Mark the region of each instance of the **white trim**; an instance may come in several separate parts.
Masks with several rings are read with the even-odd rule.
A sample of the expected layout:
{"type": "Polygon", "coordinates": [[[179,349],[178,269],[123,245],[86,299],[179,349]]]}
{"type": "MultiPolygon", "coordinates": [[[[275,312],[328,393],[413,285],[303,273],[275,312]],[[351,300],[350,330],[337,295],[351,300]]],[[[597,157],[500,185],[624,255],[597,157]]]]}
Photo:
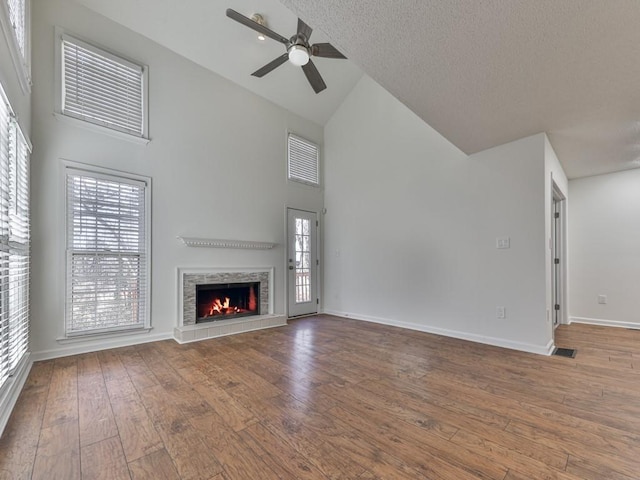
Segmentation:
{"type": "Polygon", "coordinates": [[[24,385],[33,364],[33,360],[31,354],[27,352],[19,364],[13,376],[9,377],[3,387],[2,393],[0,396],[0,436],[3,433],[15,405],[24,385]]]}
{"type": "Polygon", "coordinates": [[[177,238],[189,247],[225,248],[236,249],[271,249],[275,247],[276,243],[253,241],[232,240],[186,237],[178,236],[177,238]]]}
{"type": "Polygon", "coordinates": [[[39,361],[74,355],[81,354],[122,347],[148,343],[170,339],[174,339],[171,332],[154,334],[143,337],[127,335],[113,340],[86,338],[86,343],[61,348],[45,350],[38,352],[33,352],[32,357],[34,361],[39,361]]]}
{"type": "Polygon", "coordinates": [[[404,322],[377,317],[329,310],[323,310],[325,314],[392,326],[460,339],[499,347],[547,356],[551,355],[556,346],[551,339],[546,346],[542,346],[499,338],[492,337],[436,327],[408,322],[404,322]]]}
{"type": "Polygon", "coordinates": [[[632,329],[640,329],[640,323],[612,320],[602,319],[598,319],[582,317],[569,317],[568,324],[575,323],[604,326],[611,327],[625,328],[632,329]]]}
{"type": "Polygon", "coordinates": [[[0,28],[3,32],[20,86],[24,95],[31,93],[31,88],[30,63],[28,59],[30,58],[30,45],[31,41],[30,36],[30,0],[25,0],[25,36],[24,57],[22,54],[19,47],[17,38],[14,33],[14,29],[11,23],[9,9],[6,0],[0,1],[0,28]]]}
{"type": "Polygon", "coordinates": [[[128,142],[144,146],[148,145],[152,139],[149,138],[139,137],[126,133],[96,124],[84,121],[55,111],[53,114],[56,119],[65,123],[91,131],[95,133],[98,133],[118,139],[128,141],[128,142]]]}

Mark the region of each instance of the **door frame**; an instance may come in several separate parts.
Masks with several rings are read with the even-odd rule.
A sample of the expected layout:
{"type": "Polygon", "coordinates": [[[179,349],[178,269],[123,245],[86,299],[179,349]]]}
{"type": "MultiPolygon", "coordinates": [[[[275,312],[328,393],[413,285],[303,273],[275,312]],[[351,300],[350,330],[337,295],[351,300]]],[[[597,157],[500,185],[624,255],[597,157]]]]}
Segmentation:
{"type": "Polygon", "coordinates": [[[289,205],[285,205],[284,214],[284,222],[285,238],[284,251],[283,266],[285,278],[284,280],[285,290],[284,294],[285,306],[287,318],[298,318],[307,315],[315,315],[320,313],[322,304],[321,289],[321,255],[322,247],[320,242],[321,236],[320,231],[321,227],[320,223],[320,212],[316,211],[312,209],[300,208],[289,205]],[[290,281],[290,276],[288,272],[289,262],[288,264],[289,252],[289,210],[295,210],[309,213],[315,216],[317,222],[316,229],[316,258],[317,262],[315,272],[315,293],[317,301],[317,309],[316,313],[304,314],[291,317],[289,309],[290,281]]]}
{"type": "Polygon", "coordinates": [[[558,264],[557,281],[555,262],[551,267],[551,289],[552,325],[554,330],[559,325],[568,324],[567,283],[568,262],[567,253],[567,206],[566,197],[552,178],[552,192],[550,218],[551,222],[551,240],[552,244],[551,253],[551,261],[554,262],[554,258],[560,258],[560,263],[558,264]],[[555,306],[556,302],[561,306],[557,314],[557,324],[555,306]],[[558,223],[555,219],[556,210],[559,214],[558,223]]]}

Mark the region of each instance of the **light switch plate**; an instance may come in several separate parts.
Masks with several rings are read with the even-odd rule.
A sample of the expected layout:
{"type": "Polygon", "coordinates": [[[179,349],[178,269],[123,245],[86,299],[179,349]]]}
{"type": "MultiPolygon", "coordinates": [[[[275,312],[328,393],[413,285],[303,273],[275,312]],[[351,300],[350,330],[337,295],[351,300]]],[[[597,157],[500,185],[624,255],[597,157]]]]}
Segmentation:
{"type": "Polygon", "coordinates": [[[510,248],[510,237],[496,237],[496,248],[499,249],[506,249],[510,248]]]}

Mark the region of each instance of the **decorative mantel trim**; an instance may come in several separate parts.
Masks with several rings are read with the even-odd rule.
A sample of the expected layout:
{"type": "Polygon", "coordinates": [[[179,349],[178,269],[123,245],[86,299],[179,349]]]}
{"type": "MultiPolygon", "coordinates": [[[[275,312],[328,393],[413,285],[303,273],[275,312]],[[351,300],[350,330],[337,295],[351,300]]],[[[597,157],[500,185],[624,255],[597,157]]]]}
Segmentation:
{"type": "Polygon", "coordinates": [[[189,247],[225,248],[238,249],[257,249],[261,250],[272,249],[277,244],[268,242],[246,241],[236,240],[214,239],[187,237],[178,236],[177,238],[189,247]]]}

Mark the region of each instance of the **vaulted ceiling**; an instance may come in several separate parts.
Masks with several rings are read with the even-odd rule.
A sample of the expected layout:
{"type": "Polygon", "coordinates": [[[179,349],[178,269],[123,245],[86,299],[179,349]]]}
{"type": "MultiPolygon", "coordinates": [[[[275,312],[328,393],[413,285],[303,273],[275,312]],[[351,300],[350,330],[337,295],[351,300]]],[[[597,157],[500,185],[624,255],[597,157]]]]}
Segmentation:
{"type": "Polygon", "coordinates": [[[466,153],[472,153],[542,131],[547,132],[569,178],[640,167],[640,2],[633,0],[406,0],[281,0],[284,4],[307,21],[323,30],[352,61],[424,120],[466,153]]]}
{"type": "MultiPolygon", "coordinates": [[[[262,78],[254,77],[250,74],[285,52],[285,46],[271,39],[259,42],[256,32],[228,18],[225,13],[227,8],[231,8],[248,17],[255,13],[263,14],[268,27],[287,38],[296,32],[298,17],[276,0],[76,0],[81,4],[149,38],[154,41],[249,90],[305,118],[323,126],[362,76],[361,70],[348,60],[312,58],[328,87],[318,95],[314,93],[301,68],[287,62],[262,78]]],[[[311,43],[328,42],[327,36],[315,28],[311,36],[311,43]]]]}
{"type": "Polygon", "coordinates": [[[402,0],[226,0],[77,0],[77,1],[291,111],[324,125],[365,72],[463,151],[469,154],[536,133],[546,131],[569,177],[573,178],[640,167],[640,3],[636,0],[402,0]],[[224,16],[229,6],[243,14],[263,13],[270,28],[288,38],[294,33],[298,15],[314,28],[312,42],[330,41],[348,57],[349,61],[324,59],[314,60],[329,87],[323,93],[314,94],[299,67],[286,63],[260,80],[249,74],[284,52],[282,45],[270,39],[260,43],[252,31],[224,16]]]}

